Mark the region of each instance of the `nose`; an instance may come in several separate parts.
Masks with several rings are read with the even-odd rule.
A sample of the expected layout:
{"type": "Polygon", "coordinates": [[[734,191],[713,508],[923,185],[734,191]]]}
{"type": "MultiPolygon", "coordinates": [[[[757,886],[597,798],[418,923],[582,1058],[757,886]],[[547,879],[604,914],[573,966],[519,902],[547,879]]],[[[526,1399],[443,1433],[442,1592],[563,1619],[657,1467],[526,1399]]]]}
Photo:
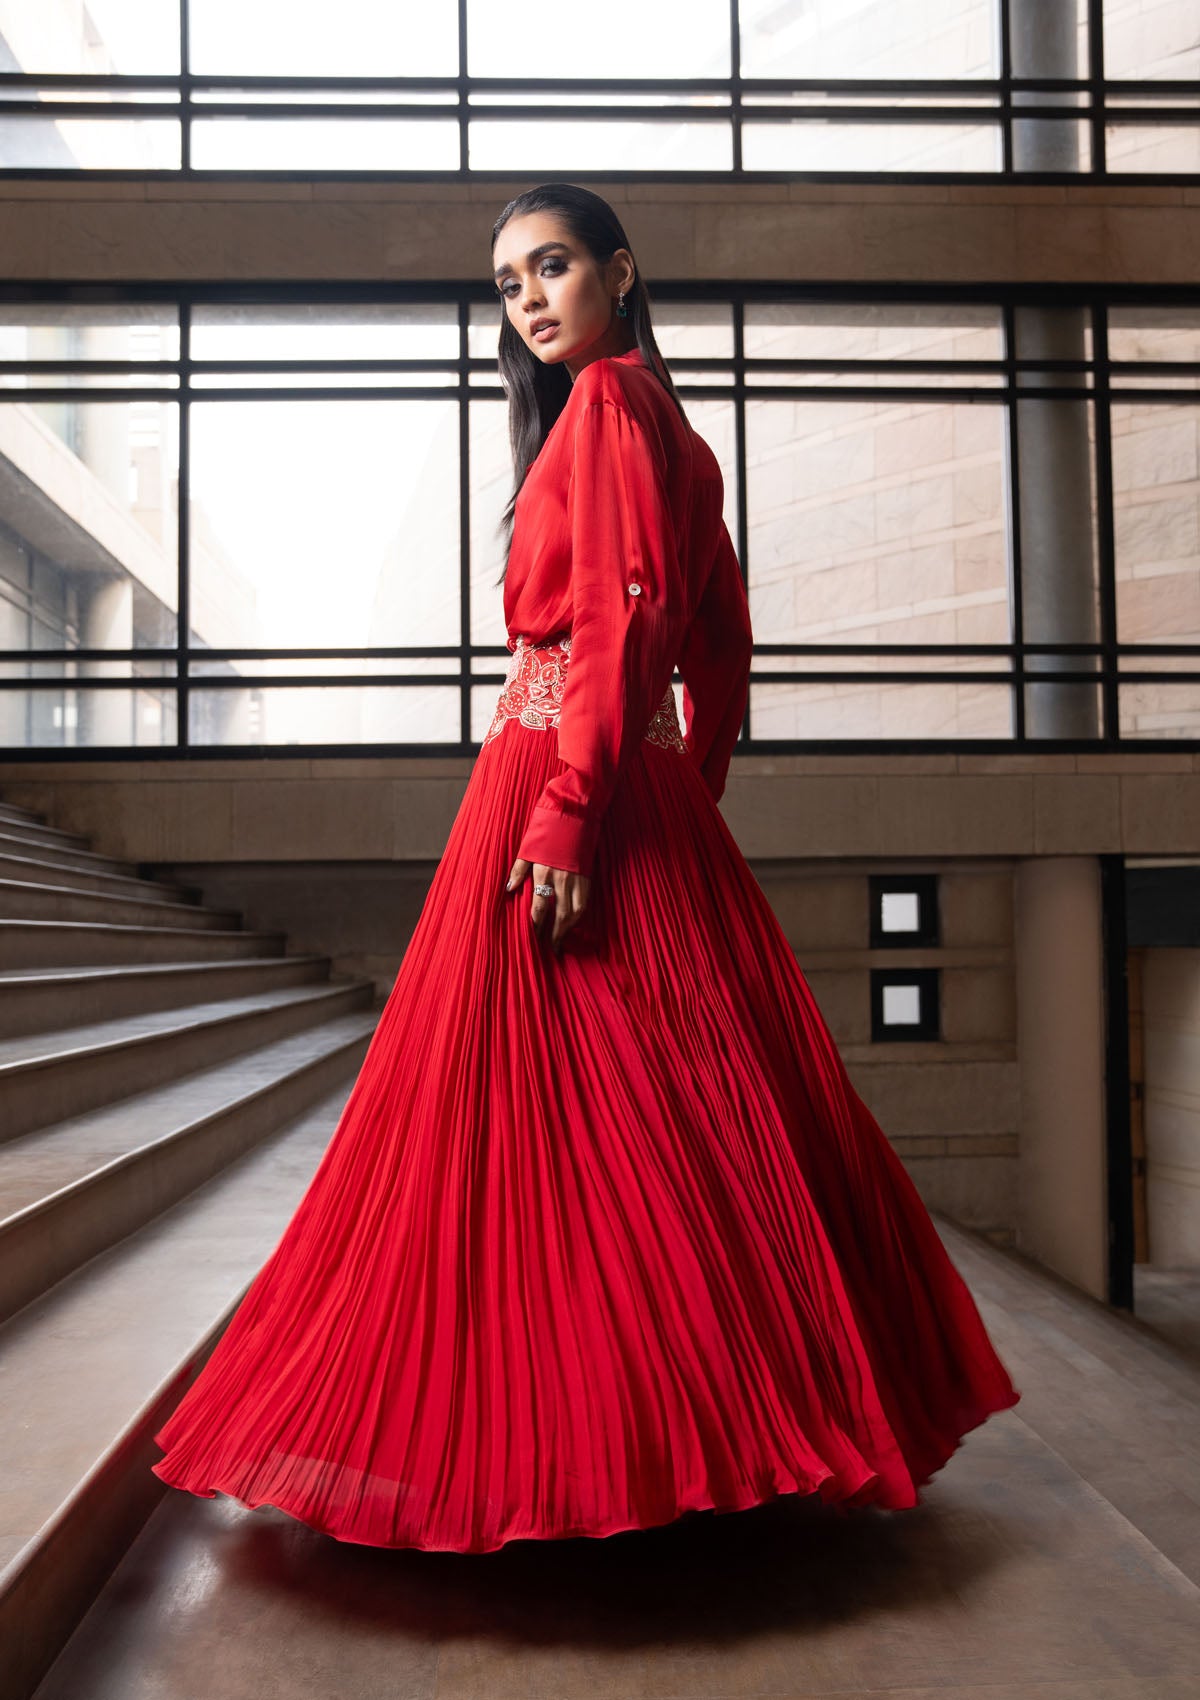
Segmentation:
{"type": "Polygon", "coordinates": [[[521,305],[527,316],[531,315],[533,310],[544,306],[544,294],[540,290],[537,278],[531,278],[526,284],[521,295],[521,305]]]}

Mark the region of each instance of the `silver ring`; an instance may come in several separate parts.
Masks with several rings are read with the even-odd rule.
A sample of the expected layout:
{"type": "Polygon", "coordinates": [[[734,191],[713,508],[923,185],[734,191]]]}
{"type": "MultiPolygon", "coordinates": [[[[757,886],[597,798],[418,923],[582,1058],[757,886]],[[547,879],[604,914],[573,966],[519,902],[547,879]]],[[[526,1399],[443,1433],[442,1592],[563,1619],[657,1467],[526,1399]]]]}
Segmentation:
{"type": "Polygon", "coordinates": [[[547,884],[535,884],[533,888],[535,894],[545,896],[554,896],[554,889],[553,885],[547,884]]]}

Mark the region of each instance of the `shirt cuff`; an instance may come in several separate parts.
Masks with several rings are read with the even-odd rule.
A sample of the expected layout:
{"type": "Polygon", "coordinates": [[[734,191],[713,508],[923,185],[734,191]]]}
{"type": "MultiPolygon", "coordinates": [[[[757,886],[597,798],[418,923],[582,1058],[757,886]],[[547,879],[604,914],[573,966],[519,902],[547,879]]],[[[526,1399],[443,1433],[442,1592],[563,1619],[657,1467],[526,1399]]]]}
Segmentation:
{"type": "Polygon", "coordinates": [[[589,817],[573,815],[536,803],[529,818],[517,852],[520,859],[558,869],[591,876],[599,830],[589,817]]]}

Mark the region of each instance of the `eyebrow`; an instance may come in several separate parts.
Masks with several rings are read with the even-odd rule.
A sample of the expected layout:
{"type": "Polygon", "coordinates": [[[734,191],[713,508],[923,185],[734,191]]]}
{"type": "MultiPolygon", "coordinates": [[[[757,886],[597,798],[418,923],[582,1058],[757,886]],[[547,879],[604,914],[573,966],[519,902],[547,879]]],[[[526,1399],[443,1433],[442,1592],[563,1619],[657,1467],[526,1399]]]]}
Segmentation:
{"type": "MultiPolygon", "coordinates": [[[[561,249],[569,252],[568,244],[558,241],[548,241],[530,250],[526,256],[528,262],[533,263],[552,250],[561,249]]],[[[513,271],[512,264],[506,263],[495,270],[494,277],[498,278],[513,271]]]]}

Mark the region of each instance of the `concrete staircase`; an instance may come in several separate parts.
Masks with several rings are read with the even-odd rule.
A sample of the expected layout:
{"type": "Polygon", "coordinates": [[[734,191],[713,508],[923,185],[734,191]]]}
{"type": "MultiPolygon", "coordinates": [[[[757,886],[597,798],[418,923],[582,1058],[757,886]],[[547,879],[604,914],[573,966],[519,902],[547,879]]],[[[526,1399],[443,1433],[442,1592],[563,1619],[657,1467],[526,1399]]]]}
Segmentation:
{"type": "Polygon", "coordinates": [[[166,1488],[148,1467],[161,1455],[150,1438],[204,1362],[246,1287],[278,1239],[333,1132],[379,1017],[371,979],[332,979],[328,957],[286,954],[283,934],[246,931],[238,914],[204,907],[197,889],[146,878],[24,809],[0,803],[0,1578],[0,1652],[5,1700],[27,1700],[166,1488]]]}

